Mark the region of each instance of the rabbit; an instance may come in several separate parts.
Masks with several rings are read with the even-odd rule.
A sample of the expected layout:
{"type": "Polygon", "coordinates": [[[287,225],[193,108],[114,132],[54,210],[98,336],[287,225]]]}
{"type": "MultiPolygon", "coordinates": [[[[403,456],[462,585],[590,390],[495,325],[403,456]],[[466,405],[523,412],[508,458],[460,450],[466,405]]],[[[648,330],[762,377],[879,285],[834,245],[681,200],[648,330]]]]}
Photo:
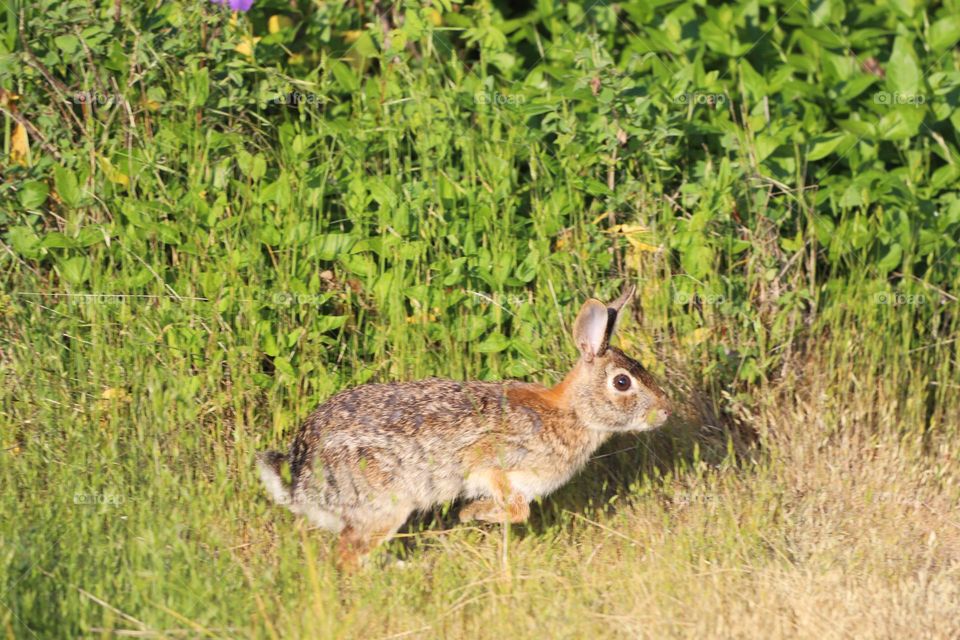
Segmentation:
{"type": "Polygon", "coordinates": [[[337,563],[340,570],[354,570],[373,549],[396,533],[412,513],[460,498],[471,501],[460,510],[458,519],[505,523],[523,523],[530,514],[529,502],[564,485],[613,433],[651,430],[664,424],[671,412],[671,404],[655,380],[640,364],[609,344],[624,306],[632,297],[636,287],[630,286],[609,306],[590,298],[581,307],[572,333],[581,357],[561,382],[551,388],[519,381],[465,382],[434,378],[411,382],[366,384],[337,393],[318,407],[303,423],[287,455],[273,450],[256,455],[261,478],[271,498],[320,527],[339,533],[337,563]],[[283,481],[280,468],[288,462],[291,482],[283,481]]]}

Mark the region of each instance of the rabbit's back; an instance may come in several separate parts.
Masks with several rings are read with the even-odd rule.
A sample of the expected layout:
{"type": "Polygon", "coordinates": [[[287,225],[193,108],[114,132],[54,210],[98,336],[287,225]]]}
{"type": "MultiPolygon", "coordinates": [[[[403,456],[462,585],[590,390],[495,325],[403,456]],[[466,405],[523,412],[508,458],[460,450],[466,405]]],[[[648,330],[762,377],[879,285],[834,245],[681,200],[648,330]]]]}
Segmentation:
{"type": "Polygon", "coordinates": [[[413,508],[426,508],[436,503],[455,499],[463,491],[465,476],[486,458],[492,464],[511,466],[527,455],[530,440],[543,428],[540,416],[526,407],[515,407],[508,399],[515,382],[459,382],[435,378],[413,382],[363,385],[338,393],[319,407],[305,422],[292,447],[290,459],[295,498],[341,509],[378,500],[409,502],[413,508]]]}

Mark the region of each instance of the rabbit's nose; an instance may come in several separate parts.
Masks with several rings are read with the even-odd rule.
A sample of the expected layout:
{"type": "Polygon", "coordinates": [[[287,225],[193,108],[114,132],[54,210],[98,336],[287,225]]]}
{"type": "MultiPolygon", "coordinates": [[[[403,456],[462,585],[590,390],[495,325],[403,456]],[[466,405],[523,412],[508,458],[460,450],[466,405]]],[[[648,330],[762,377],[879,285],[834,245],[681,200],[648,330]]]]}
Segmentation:
{"type": "Polygon", "coordinates": [[[648,425],[655,427],[661,426],[668,418],[670,414],[670,410],[665,407],[657,407],[652,409],[648,412],[646,421],[648,425]]]}
{"type": "Polygon", "coordinates": [[[672,402],[664,396],[659,396],[654,400],[653,408],[667,417],[672,414],[673,410],[672,402]]]}
{"type": "Polygon", "coordinates": [[[668,402],[664,402],[659,408],[660,413],[664,422],[670,417],[673,412],[673,406],[668,402]]]}

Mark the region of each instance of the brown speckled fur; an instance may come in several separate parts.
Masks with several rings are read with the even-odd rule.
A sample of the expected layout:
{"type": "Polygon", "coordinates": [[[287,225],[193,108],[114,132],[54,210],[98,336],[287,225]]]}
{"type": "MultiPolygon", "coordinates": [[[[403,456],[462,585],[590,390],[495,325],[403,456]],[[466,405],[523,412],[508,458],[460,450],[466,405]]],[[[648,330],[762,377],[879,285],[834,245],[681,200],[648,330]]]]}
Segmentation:
{"type": "Polygon", "coordinates": [[[343,568],[354,567],[372,548],[392,536],[413,512],[462,497],[473,501],[461,510],[461,520],[477,519],[495,522],[522,522],[529,516],[529,502],[558,488],[583,466],[595,450],[614,432],[652,429],[665,422],[670,405],[652,377],[639,364],[609,344],[621,308],[633,293],[632,287],[610,306],[591,299],[582,307],[573,333],[582,356],[567,377],[553,388],[522,382],[462,382],[433,378],[420,381],[365,385],[336,393],[305,420],[287,456],[271,451],[258,455],[262,478],[275,499],[320,526],[340,532],[339,561],[343,568]],[[615,389],[613,379],[626,373],[633,382],[628,393],[615,389]],[[278,470],[284,462],[289,462],[292,484],[283,484],[278,470]]]}

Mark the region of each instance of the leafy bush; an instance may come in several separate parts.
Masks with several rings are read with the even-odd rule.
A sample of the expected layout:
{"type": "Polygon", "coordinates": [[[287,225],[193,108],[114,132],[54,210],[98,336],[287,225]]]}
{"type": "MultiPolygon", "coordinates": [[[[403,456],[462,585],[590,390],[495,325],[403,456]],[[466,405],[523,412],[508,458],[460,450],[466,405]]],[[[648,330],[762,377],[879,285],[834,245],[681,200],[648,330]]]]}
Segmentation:
{"type": "MultiPolygon", "coordinates": [[[[588,282],[611,269],[622,276],[645,261],[666,259],[675,300],[723,300],[726,316],[755,318],[757,287],[777,292],[773,317],[832,303],[821,283],[863,273],[917,295],[916,281],[950,292],[958,269],[957,75],[953,50],[960,33],[957,7],[901,3],[872,7],[778,3],[619,5],[538,2],[532,6],[406,2],[389,5],[259,2],[245,15],[203,2],[97,6],[75,3],[25,6],[21,35],[8,11],[4,56],[8,151],[16,128],[25,126],[31,146],[29,157],[9,166],[2,194],[7,240],[15,254],[73,291],[98,286],[143,295],[177,283],[195,295],[223,296],[220,262],[263,278],[258,286],[300,292],[317,291],[316,265],[359,278],[382,298],[401,274],[410,304],[439,307],[423,280],[515,296],[547,279],[582,268],[588,282]],[[299,256],[292,273],[263,271],[275,250],[299,256]],[[184,264],[203,265],[204,279],[180,273],[184,264]],[[153,266],[135,258],[166,254],[153,266]],[[610,254],[609,230],[621,236],[610,254]]],[[[508,349],[525,358],[510,329],[500,326],[466,332],[488,352],[508,349]]],[[[767,374],[776,361],[747,344],[746,380],[767,374]]],[[[783,319],[774,322],[774,341],[788,340],[783,319]]],[[[261,334],[275,335],[269,311],[261,334]]],[[[336,319],[332,301],[321,312],[336,319]]]]}

